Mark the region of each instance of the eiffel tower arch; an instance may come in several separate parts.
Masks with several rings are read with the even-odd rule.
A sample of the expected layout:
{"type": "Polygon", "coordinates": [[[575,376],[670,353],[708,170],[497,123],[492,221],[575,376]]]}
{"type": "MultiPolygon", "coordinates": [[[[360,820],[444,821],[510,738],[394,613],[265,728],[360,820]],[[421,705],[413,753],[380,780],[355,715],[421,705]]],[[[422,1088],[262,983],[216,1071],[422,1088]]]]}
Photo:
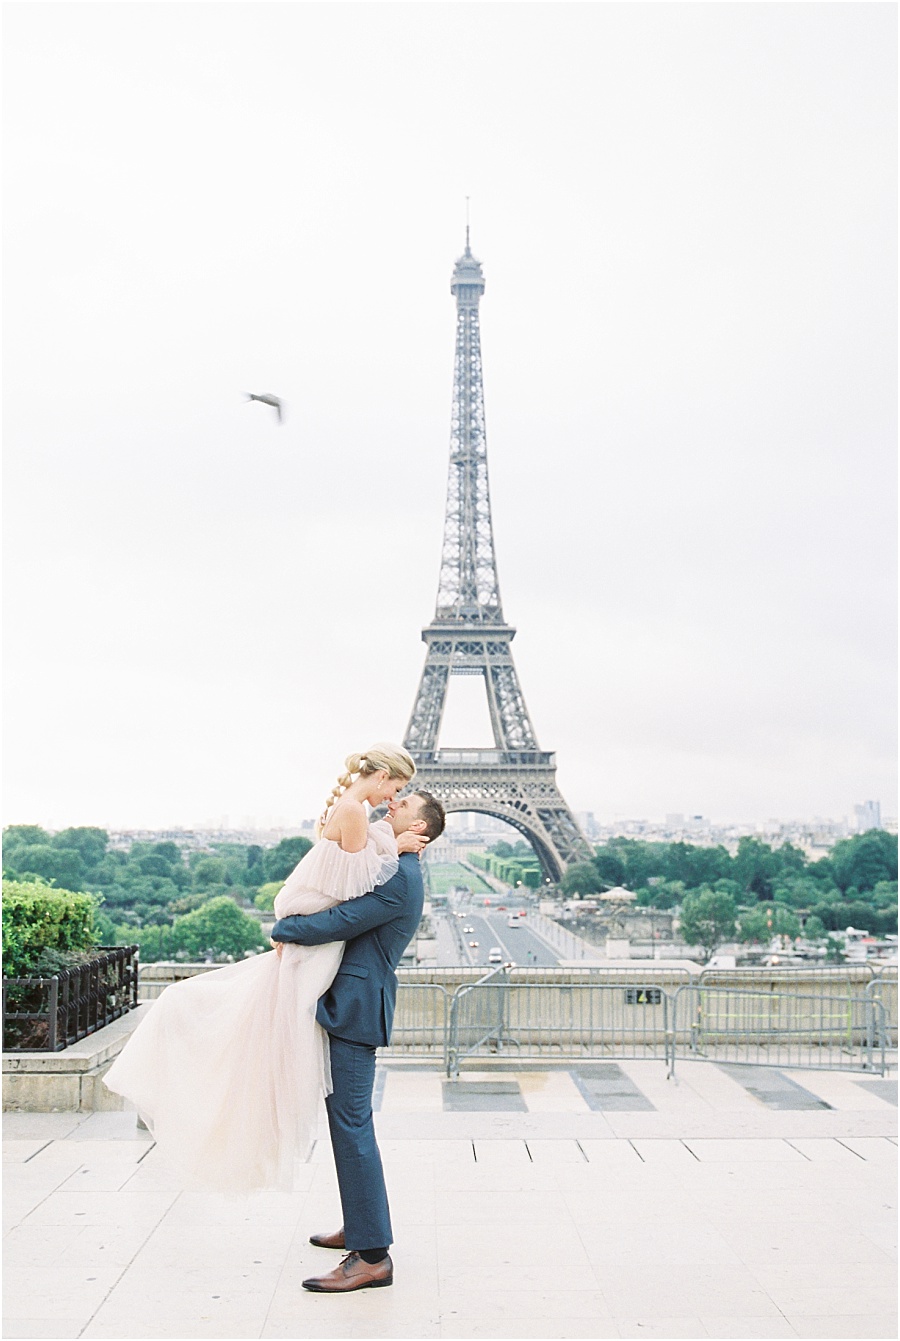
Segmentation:
{"type": "Polygon", "coordinates": [[[450,288],[457,305],[457,317],[448,491],[435,618],[421,633],[427,648],[425,665],[403,742],[417,762],[416,784],[438,796],[448,812],[472,811],[498,817],[521,832],[533,846],[545,878],[557,882],[570,862],[589,859],[593,852],[557,786],[555,754],[540,750],[519,682],[510,648],[516,630],[505,621],[501,605],[490,508],[479,318],[479,305],[485,286],[481,264],[471,253],[467,226],[465,254],[456,261],[450,288]],[[438,743],[451,675],[481,676],[486,686],[494,749],[438,749],[438,743]]]}

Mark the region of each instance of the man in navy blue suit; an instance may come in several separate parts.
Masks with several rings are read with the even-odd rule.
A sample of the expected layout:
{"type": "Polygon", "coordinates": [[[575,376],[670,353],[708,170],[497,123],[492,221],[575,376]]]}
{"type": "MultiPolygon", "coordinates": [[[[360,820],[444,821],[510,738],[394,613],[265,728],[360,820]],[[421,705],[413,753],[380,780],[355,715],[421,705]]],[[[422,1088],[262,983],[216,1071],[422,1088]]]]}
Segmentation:
{"type": "MultiPolygon", "coordinates": [[[[311,1236],[311,1244],[347,1251],[336,1270],[301,1282],[308,1290],[332,1293],[392,1285],[393,1267],[388,1249],[393,1240],[381,1159],[375,1136],[372,1108],[376,1048],[389,1043],[398,986],[394,970],[420,922],[424,896],[419,857],[403,852],[397,874],[374,891],[315,914],[278,919],[272,931],[272,941],[312,945],[342,940],[348,942],[334,982],[317,1004],[317,1021],[329,1033],[333,1092],[325,1099],[343,1212],[343,1228],[336,1233],[311,1236]]],[[[445,817],[442,804],[427,792],[414,792],[388,803],[388,818],[397,836],[409,830],[433,841],[443,832],[445,817]]]]}

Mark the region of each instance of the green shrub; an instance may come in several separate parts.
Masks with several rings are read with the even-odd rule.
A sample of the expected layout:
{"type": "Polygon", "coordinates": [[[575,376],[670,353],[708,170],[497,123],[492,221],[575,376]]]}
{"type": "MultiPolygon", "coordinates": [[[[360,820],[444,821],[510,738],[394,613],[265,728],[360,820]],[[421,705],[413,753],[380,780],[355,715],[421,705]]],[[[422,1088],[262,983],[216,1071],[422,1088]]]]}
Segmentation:
{"type": "Polygon", "coordinates": [[[95,919],[97,900],[91,895],[52,887],[40,881],[3,880],[2,887],[3,929],[2,936],[4,976],[9,977],[25,977],[41,972],[41,957],[51,973],[78,961],[98,943],[95,919]],[[67,958],[64,965],[60,956],[67,958]]]}

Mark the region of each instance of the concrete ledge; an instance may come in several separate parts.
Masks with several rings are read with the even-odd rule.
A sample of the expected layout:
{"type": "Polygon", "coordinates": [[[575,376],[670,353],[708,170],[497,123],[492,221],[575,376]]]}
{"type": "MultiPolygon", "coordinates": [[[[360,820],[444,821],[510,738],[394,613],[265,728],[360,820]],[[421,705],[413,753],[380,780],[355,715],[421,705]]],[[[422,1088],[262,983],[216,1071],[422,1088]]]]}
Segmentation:
{"type": "Polygon", "coordinates": [[[59,1112],[66,1113],[122,1110],[124,1103],[122,1097],[111,1093],[102,1083],[102,1078],[137,1026],[153,1005],[147,1002],[78,1043],[56,1053],[38,1052],[3,1053],[3,1110],[15,1112],[59,1112]]]}

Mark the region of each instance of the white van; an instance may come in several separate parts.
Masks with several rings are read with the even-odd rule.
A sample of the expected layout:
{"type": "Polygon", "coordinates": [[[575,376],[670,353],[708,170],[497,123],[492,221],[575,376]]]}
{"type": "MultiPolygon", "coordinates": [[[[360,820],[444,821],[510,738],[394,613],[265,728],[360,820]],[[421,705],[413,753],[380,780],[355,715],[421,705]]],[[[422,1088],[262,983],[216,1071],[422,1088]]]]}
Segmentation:
{"type": "Polygon", "coordinates": [[[503,962],[503,953],[500,947],[495,946],[490,949],[488,957],[488,962],[492,964],[499,964],[503,962]]]}

